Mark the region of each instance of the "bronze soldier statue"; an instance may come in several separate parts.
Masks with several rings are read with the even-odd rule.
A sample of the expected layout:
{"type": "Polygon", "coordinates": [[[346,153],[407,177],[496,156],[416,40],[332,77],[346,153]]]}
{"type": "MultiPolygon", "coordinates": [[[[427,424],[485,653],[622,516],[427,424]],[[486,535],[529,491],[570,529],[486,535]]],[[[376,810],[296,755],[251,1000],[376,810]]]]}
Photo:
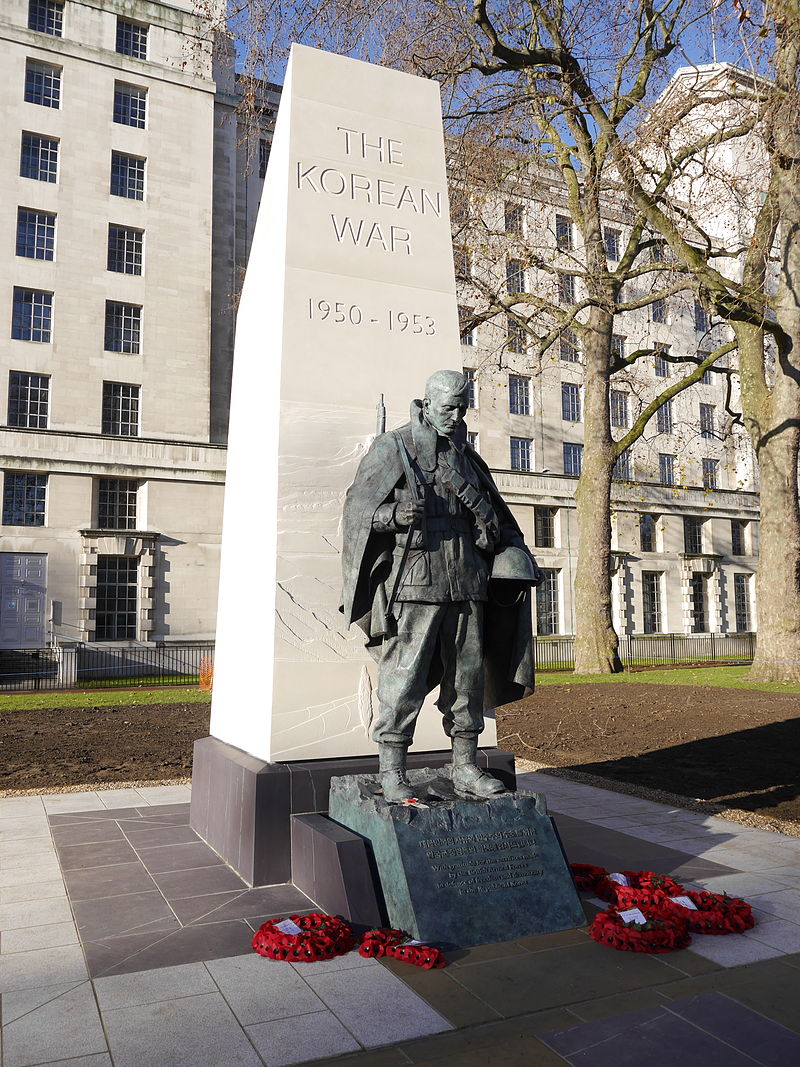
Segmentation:
{"type": "Polygon", "coordinates": [[[420,709],[428,692],[439,686],[438,706],[452,744],[452,780],[458,795],[484,799],[506,792],[502,783],[476,766],[478,738],[484,727],[484,711],[522,696],[533,686],[530,590],[542,575],[525,545],[521,530],[501,497],[488,468],[467,441],[465,415],[469,382],[460,371],[442,370],[427,380],[424,399],[412,401],[410,422],[398,429],[378,436],[361,462],[345,501],[343,528],[343,608],[348,625],[356,622],[367,634],[367,646],[379,662],[377,694],[381,708],[372,732],[379,749],[381,783],[386,800],[398,803],[415,797],[406,775],[406,756],[420,709]]]}

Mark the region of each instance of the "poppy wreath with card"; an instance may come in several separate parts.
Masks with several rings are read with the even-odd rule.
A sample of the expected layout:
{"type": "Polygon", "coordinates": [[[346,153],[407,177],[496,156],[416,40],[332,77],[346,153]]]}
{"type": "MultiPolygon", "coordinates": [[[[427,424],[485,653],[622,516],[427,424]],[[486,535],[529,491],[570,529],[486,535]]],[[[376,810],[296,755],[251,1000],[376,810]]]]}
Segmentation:
{"type": "Polygon", "coordinates": [[[589,934],[597,942],[621,951],[629,951],[651,953],[664,953],[687,947],[691,939],[686,923],[681,917],[665,916],[660,917],[646,916],[646,923],[627,922],[614,908],[597,913],[590,927],[589,934]]]}
{"type": "Polygon", "coordinates": [[[590,864],[579,864],[571,863],[570,867],[576,886],[579,890],[595,891],[596,886],[599,880],[609,874],[604,867],[590,864]]]}
{"type": "Polygon", "coordinates": [[[387,954],[389,949],[394,947],[409,939],[409,935],[402,930],[389,928],[370,929],[362,936],[358,951],[361,956],[368,958],[379,958],[387,954]]]}
{"type": "Polygon", "coordinates": [[[683,887],[672,878],[649,871],[624,871],[620,873],[626,878],[628,884],[624,885],[617,882],[609,875],[599,878],[594,888],[598,897],[620,909],[635,907],[650,907],[659,904],[663,899],[684,893],[683,887]]]}
{"type": "Polygon", "coordinates": [[[716,894],[705,891],[689,891],[682,894],[694,904],[694,909],[681,904],[679,900],[668,898],[664,899],[657,907],[658,914],[662,916],[677,916],[685,921],[690,931],[695,933],[720,935],[734,932],[741,933],[755,925],[751,905],[741,899],[723,894],[716,894]]]}
{"type": "Polygon", "coordinates": [[[275,919],[266,921],[253,936],[252,948],[262,956],[272,959],[293,962],[310,962],[329,959],[350,952],[355,947],[355,938],[348,923],[324,913],[313,913],[306,915],[292,915],[285,919],[275,919]]]}

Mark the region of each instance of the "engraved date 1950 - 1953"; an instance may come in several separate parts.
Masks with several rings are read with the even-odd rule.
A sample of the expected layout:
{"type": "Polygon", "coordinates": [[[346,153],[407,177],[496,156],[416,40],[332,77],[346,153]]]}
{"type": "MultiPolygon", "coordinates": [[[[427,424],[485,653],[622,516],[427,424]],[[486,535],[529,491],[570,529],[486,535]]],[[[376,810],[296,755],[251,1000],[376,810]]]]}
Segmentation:
{"type": "Polygon", "coordinates": [[[345,302],[337,302],[320,299],[308,298],[308,312],[310,320],[327,321],[340,324],[346,323],[353,326],[376,325],[386,328],[391,332],[403,333],[407,331],[413,334],[429,336],[436,335],[436,326],[435,319],[428,315],[407,312],[402,310],[386,309],[375,315],[363,310],[359,305],[345,302]]]}

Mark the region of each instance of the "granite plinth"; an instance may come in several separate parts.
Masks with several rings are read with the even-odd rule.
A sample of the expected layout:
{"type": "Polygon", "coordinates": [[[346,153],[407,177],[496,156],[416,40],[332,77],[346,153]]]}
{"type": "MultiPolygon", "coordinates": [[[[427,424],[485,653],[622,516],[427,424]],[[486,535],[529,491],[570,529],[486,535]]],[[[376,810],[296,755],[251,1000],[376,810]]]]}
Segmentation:
{"type": "Polygon", "coordinates": [[[425,942],[449,946],[466,947],[583,926],[586,921],[554,824],[548,813],[543,795],[530,792],[515,792],[480,802],[455,798],[449,783],[434,770],[408,772],[423,806],[386,803],[375,775],[332,778],[329,808],[330,817],[370,841],[391,924],[425,942]]]}

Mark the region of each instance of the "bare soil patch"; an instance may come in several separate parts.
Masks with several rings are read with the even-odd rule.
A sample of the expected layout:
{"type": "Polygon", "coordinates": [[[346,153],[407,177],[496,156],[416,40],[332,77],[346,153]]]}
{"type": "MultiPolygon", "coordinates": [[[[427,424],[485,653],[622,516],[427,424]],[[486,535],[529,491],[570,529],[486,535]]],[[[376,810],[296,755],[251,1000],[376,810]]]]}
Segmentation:
{"type": "MultiPolygon", "coordinates": [[[[498,714],[498,744],[525,759],[641,789],[674,794],[800,825],[800,695],[693,686],[671,686],[643,683],[541,686],[531,698],[504,707],[498,714]]],[[[140,706],[65,708],[0,712],[0,791],[52,789],[190,777],[193,741],[208,734],[209,705],[204,703],[166,703],[140,706]]]]}
{"type": "Polygon", "coordinates": [[[166,703],[143,706],[131,706],[41,709],[0,712],[0,790],[26,790],[135,781],[156,781],[186,777],[191,774],[193,740],[208,735],[209,707],[208,703],[166,703]]]}
{"type": "Polygon", "coordinates": [[[672,686],[642,683],[543,686],[527,699],[502,708],[497,717],[498,745],[525,759],[647,789],[716,803],[728,808],[800,824],[800,695],[702,686],[672,686]]]}

